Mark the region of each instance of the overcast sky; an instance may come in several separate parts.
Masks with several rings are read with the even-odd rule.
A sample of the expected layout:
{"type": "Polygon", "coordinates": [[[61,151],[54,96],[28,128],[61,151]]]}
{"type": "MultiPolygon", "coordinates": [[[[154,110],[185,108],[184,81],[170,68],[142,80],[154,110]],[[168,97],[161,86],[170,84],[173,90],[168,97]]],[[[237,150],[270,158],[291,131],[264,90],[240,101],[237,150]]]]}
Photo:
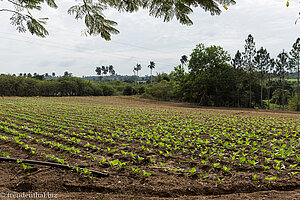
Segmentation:
{"type": "MultiPolygon", "coordinates": [[[[141,75],[149,74],[148,64],[151,59],[157,64],[154,73],[169,72],[180,63],[179,61],[182,55],[190,55],[197,44],[203,43],[207,46],[212,45],[219,45],[229,52],[233,58],[237,50],[243,51],[245,40],[249,34],[253,35],[257,48],[264,46],[270,52],[272,57],[276,57],[283,49],[290,51],[292,45],[300,35],[300,21],[295,25],[300,9],[299,1],[290,1],[290,8],[285,6],[287,0],[236,0],[237,4],[228,8],[227,12],[224,8],[221,16],[212,16],[200,8],[196,8],[191,16],[195,25],[189,26],[182,25],[175,20],[165,23],[161,20],[149,16],[147,11],[142,10],[136,13],[119,13],[114,10],[107,10],[105,13],[108,18],[118,22],[117,28],[121,34],[113,35],[111,41],[106,41],[100,37],[87,37],[80,35],[84,27],[82,21],[77,21],[67,14],[67,8],[74,4],[75,0],[62,0],[58,5],[59,9],[43,8],[41,16],[49,18],[46,28],[50,34],[47,38],[42,39],[27,33],[18,33],[9,21],[10,14],[0,12],[0,73],[19,74],[20,72],[41,74],[54,72],[58,75],[62,75],[66,71],[70,72],[77,76],[95,75],[95,67],[105,65],[114,65],[117,74],[133,74],[133,67],[140,62],[142,66],[141,75]]],[[[0,9],[8,3],[0,2],[0,9]]]]}

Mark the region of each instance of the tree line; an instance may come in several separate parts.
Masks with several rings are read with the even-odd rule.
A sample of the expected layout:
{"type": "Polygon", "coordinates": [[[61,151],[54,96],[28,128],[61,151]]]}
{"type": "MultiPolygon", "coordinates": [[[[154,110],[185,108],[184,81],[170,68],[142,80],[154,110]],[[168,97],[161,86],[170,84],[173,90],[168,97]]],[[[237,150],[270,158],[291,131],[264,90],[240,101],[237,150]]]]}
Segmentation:
{"type": "Polygon", "coordinates": [[[198,44],[191,54],[189,59],[185,54],[180,60],[181,64],[173,69],[175,70],[167,75],[169,80],[162,80],[162,82],[153,84],[152,94],[148,89],[148,96],[160,99],[173,99],[195,103],[206,106],[250,107],[267,108],[278,105],[283,110],[288,108],[299,111],[299,97],[300,99],[299,78],[300,48],[300,37],[294,43],[290,52],[282,50],[276,58],[271,58],[270,54],[264,47],[260,47],[257,51],[253,36],[250,34],[245,41],[244,50],[242,51],[238,50],[233,58],[222,47],[214,45],[206,48],[204,44],[198,44]],[[290,74],[296,75],[297,82],[288,81],[290,74]]]}
{"type": "MultiPolygon", "coordinates": [[[[152,98],[162,100],[172,100],[189,102],[207,106],[246,107],[252,108],[255,107],[272,109],[275,105],[283,109],[299,110],[300,98],[299,76],[300,56],[300,38],[297,39],[289,52],[283,50],[278,54],[276,58],[271,58],[270,54],[264,47],[260,47],[257,51],[253,36],[249,35],[245,41],[244,50],[242,51],[238,50],[233,58],[222,47],[214,45],[207,47],[203,44],[198,44],[189,56],[183,55],[180,59],[180,63],[170,74],[162,73],[152,77],[152,71],[155,67],[154,61],[150,61],[149,67],[151,76],[144,81],[137,82],[133,77],[138,75],[138,71],[142,70],[140,63],[133,67],[134,75],[130,81],[114,81],[106,79],[93,81],[75,77],[72,77],[72,73],[65,72],[63,77],[54,77],[55,73],[48,75],[31,74],[7,75],[0,75],[0,96],[80,96],[125,95],[141,95],[146,98],[152,98]],[[288,80],[292,74],[295,81],[288,80]]],[[[114,67],[111,65],[109,66],[96,67],[96,73],[100,76],[109,73],[116,77],[114,67]]]]}
{"type": "Polygon", "coordinates": [[[44,75],[32,76],[34,77],[21,75],[23,76],[6,75],[2,74],[0,77],[0,95],[3,96],[66,96],[108,96],[114,94],[114,88],[110,84],[104,83],[99,83],[67,75],[53,79],[39,79],[44,75]]]}

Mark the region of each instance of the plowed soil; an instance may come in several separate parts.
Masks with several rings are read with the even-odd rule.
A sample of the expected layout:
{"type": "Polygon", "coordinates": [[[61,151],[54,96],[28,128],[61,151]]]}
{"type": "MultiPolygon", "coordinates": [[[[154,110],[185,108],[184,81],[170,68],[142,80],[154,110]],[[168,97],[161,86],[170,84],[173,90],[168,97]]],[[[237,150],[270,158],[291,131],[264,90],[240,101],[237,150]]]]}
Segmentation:
{"type": "MultiPolygon", "coordinates": [[[[102,178],[90,177],[86,175],[81,175],[74,171],[44,166],[30,164],[31,168],[26,172],[20,163],[10,162],[0,162],[0,199],[12,199],[12,195],[31,194],[41,195],[44,194],[53,199],[157,199],[203,199],[207,200],[212,199],[267,199],[300,199],[300,179],[298,175],[291,179],[279,178],[275,183],[267,183],[264,179],[259,183],[255,183],[250,180],[250,168],[235,169],[236,175],[231,176],[220,182],[216,181],[213,177],[205,180],[197,175],[192,176],[173,173],[169,174],[151,165],[146,165],[150,162],[148,158],[155,158],[156,155],[139,150],[139,143],[133,143],[129,146],[123,148],[119,146],[118,148],[128,151],[134,151],[146,159],[140,163],[135,165],[135,167],[143,166],[148,171],[154,172],[152,176],[144,176],[140,173],[135,175],[130,169],[122,170],[111,170],[109,165],[99,165],[90,159],[79,155],[75,155],[57,148],[50,148],[45,144],[41,144],[34,141],[28,141],[28,145],[34,147],[39,152],[43,152],[50,154],[58,155],[76,166],[105,172],[109,173],[109,177],[102,178]]],[[[261,110],[200,107],[193,105],[181,103],[162,102],[137,98],[125,97],[70,97],[68,98],[60,98],[54,99],[58,102],[73,102],[90,105],[95,103],[95,105],[104,104],[112,106],[120,106],[150,108],[181,111],[186,112],[190,110],[196,110],[200,112],[209,112],[232,115],[249,116],[257,116],[292,119],[300,119],[300,114],[295,112],[276,112],[261,110]]],[[[45,161],[45,158],[38,154],[33,154],[29,151],[10,141],[0,140],[0,151],[9,153],[10,157],[15,158],[45,161]]],[[[92,152],[98,154],[97,150],[89,150],[84,147],[85,142],[97,145],[103,148],[113,148],[117,146],[107,143],[97,143],[93,140],[84,139],[74,146],[84,153],[92,152]]],[[[178,154],[164,160],[166,162],[171,163],[177,159],[185,159],[185,155],[178,154]]],[[[110,156],[115,159],[122,159],[121,155],[112,155],[108,153],[105,157],[110,156]]],[[[41,139],[45,138],[51,140],[50,136],[35,135],[36,139],[41,139]]],[[[192,167],[198,163],[189,162],[185,165],[192,167]]],[[[35,101],[45,101],[45,98],[36,98],[35,101]]],[[[54,141],[63,143],[62,139],[56,138],[54,141]]],[[[5,135],[9,135],[5,132],[0,130],[0,134],[5,135]]],[[[5,120],[5,116],[0,115],[0,120],[5,120]]],[[[59,131],[54,134],[61,134],[59,131]]],[[[29,121],[24,120],[24,123],[29,121]]]]}

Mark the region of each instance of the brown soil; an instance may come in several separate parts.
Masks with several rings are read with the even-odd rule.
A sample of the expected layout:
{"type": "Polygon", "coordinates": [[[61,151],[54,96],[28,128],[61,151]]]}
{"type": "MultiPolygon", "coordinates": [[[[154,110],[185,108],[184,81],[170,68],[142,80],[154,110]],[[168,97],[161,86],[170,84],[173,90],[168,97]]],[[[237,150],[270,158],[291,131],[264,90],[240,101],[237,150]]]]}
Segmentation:
{"type": "MultiPolygon", "coordinates": [[[[267,200],[276,199],[300,199],[300,180],[295,178],[294,180],[288,182],[282,179],[267,188],[265,184],[254,184],[248,180],[243,180],[239,177],[233,177],[229,180],[219,183],[215,181],[202,180],[198,177],[189,177],[185,175],[172,174],[168,175],[164,172],[157,170],[151,178],[140,175],[133,174],[129,171],[122,171],[110,170],[109,166],[103,166],[95,165],[91,159],[78,157],[66,152],[50,148],[46,145],[40,145],[33,142],[29,142],[30,146],[34,146],[39,151],[62,156],[73,165],[84,167],[91,169],[108,172],[110,176],[106,178],[90,178],[72,171],[51,167],[35,165],[31,165],[30,173],[24,171],[21,164],[12,162],[0,162],[0,194],[5,195],[4,199],[9,199],[7,195],[24,193],[29,194],[48,194],[59,199],[170,199],[225,199],[263,199],[267,200]]],[[[298,119],[300,116],[297,112],[275,112],[262,110],[219,108],[206,108],[188,104],[180,103],[165,102],[127,97],[107,97],[106,100],[88,97],[76,98],[64,98],[65,101],[74,101],[84,103],[91,103],[100,104],[104,101],[108,101],[112,104],[121,104],[122,102],[128,106],[153,107],[168,109],[185,110],[190,109],[208,112],[215,112],[236,115],[245,115],[275,117],[282,117],[298,119]]],[[[33,155],[28,151],[11,142],[0,141],[0,150],[10,153],[11,157],[35,160],[44,160],[42,156],[33,155]]],[[[184,159],[184,155],[175,155],[170,158],[169,162],[179,158],[184,159]]],[[[98,144],[98,146],[103,148],[107,146],[114,148],[112,144],[105,144],[98,144]]],[[[247,177],[247,170],[241,170],[242,177],[247,177]]],[[[137,151],[142,157],[152,156],[142,152],[137,151]]],[[[138,144],[125,148],[134,149],[138,149],[138,144]]],[[[85,148],[81,145],[75,147],[85,152],[85,148]]],[[[62,140],[44,137],[53,141],[60,141],[62,140]]],[[[83,138],[82,143],[87,142],[93,142],[83,138]]],[[[110,155],[114,159],[118,159],[118,155],[110,155]]]]}

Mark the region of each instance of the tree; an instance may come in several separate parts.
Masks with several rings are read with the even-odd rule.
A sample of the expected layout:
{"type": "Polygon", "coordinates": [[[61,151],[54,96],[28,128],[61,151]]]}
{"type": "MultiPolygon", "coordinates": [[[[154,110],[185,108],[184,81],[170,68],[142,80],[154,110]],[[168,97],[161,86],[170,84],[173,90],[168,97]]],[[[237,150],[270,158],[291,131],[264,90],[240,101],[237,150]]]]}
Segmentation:
{"type": "Polygon", "coordinates": [[[55,77],[56,73],[55,75],[55,72],[52,72],[52,76],[55,77]]]}
{"type": "Polygon", "coordinates": [[[138,75],[138,71],[142,70],[141,69],[141,64],[137,64],[135,68],[134,69],[137,73],[137,77],[138,75]]]}
{"type": "Polygon", "coordinates": [[[96,72],[98,76],[101,76],[102,69],[100,67],[96,67],[95,73],[96,72]]]}
{"type": "Polygon", "coordinates": [[[102,77],[101,78],[102,68],[100,67],[96,67],[96,70],[95,71],[99,77],[99,82],[100,80],[102,77]]]}
{"type": "Polygon", "coordinates": [[[268,109],[270,109],[270,101],[271,89],[273,81],[272,82],[273,76],[275,71],[274,71],[276,63],[274,59],[272,59],[274,58],[270,59],[269,64],[267,68],[268,80],[268,109]]]}
{"type": "Polygon", "coordinates": [[[300,91],[299,81],[300,73],[299,69],[300,67],[300,38],[298,38],[294,44],[293,43],[292,49],[289,54],[290,54],[291,58],[290,59],[290,65],[291,69],[293,69],[297,71],[297,92],[296,90],[297,96],[297,103],[296,110],[299,111],[300,109],[299,101],[300,91]]]}
{"type": "MultiPolygon", "coordinates": [[[[43,80],[44,79],[44,75],[40,75],[36,73],[35,74],[33,77],[35,79],[39,80],[43,80]]],[[[70,75],[71,77],[71,74],[70,75]]]]}
{"type": "Polygon", "coordinates": [[[108,72],[108,66],[102,66],[102,68],[101,69],[103,74],[106,75],[108,72]]]}
{"type": "Polygon", "coordinates": [[[66,77],[71,77],[72,75],[72,73],[70,73],[67,71],[65,71],[63,76],[66,77]]]}
{"type": "Polygon", "coordinates": [[[150,77],[151,75],[150,79],[151,77],[151,84],[152,82],[152,71],[155,67],[155,62],[154,61],[150,61],[150,65],[149,63],[148,68],[150,68],[150,77]]]}
{"type": "Polygon", "coordinates": [[[181,64],[184,65],[187,63],[188,59],[189,58],[185,55],[183,55],[180,60],[181,64]]]}
{"type": "Polygon", "coordinates": [[[189,72],[186,78],[187,79],[186,83],[185,91],[183,91],[184,99],[192,102],[196,102],[202,105],[223,106],[227,106],[232,105],[232,97],[231,93],[232,77],[233,69],[228,63],[231,59],[229,53],[219,46],[215,46],[205,47],[204,44],[198,44],[190,56],[189,65],[188,64],[189,72]]]}
{"type": "Polygon", "coordinates": [[[282,108],[284,111],[285,101],[285,97],[284,92],[285,94],[284,88],[284,84],[286,72],[288,68],[289,64],[288,61],[289,57],[287,53],[283,51],[276,57],[278,57],[276,61],[276,72],[280,79],[282,88],[281,87],[282,97],[282,108]]]}
{"type": "MultiPolygon", "coordinates": [[[[240,90],[242,89],[243,75],[243,60],[242,55],[239,50],[238,50],[234,58],[233,58],[231,63],[234,69],[235,73],[233,78],[236,85],[236,88],[233,88],[233,90],[237,89],[235,94],[237,97],[237,104],[239,108],[240,106],[240,90]]],[[[236,99],[234,96],[234,100],[236,99]]],[[[235,105],[235,102],[234,103],[235,105]]]]}
{"type": "MultiPolygon", "coordinates": [[[[164,23],[172,20],[174,16],[181,24],[192,25],[193,23],[189,16],[193,11],[193,7],[200,7],[214,15],[219,15],[221,12],[220,6],[224,6],[225,10],[230,5],[235,4],[235,0],[193,0],[171,1],[166,1],[160,0],[156,1],[152,0],[129,0],[125,1],[119,0],[101,0],[97,1],[87,0],[82,0],[80,1],[75,1],[76,4],[68,9],[68,14],[75,16],[75,19],[83,19],[85,23],[86,29],[84,32],[87,35],[99,35],[106,40],[110,40],[112,34],[118,34],[119,32],[115,27],[118,23],[106,18],[103,11],[110,8],[116,9],[120,12],[135,12],[141,9],[145,9],[149,11],[149,15],[158,18],[163,18],[164,23]]],[[[46,6],[56,9],[57,5],[55,0],[11,0],[4,4],[7,8],[0,8],[0,12],[7,12],[12,13],[11,24],[15,25],[17,30],[20,32],[24,32],[28,30],[30,33],[42,37],[44,37],[49,34],[45,27],[44,27],[48,18],[35,18],[31,13],[42,10],[42,6],[46,6]],[[11,9],[12,6],[15,9],[11,9]]]]}
{"type": "Polygon", "coordinates": [[[111,75],[114,75],[115,73],[115,71],[113,65],[109,65],[108,70],[111,75]]]}
{"type": "Polygon", "coordinates": [[[270,64],[270,56],[266,49],[262,47],[256,52],[256,56],[254,58],[254,63],[259,71],[260,75],[260,85],[261,89],[260,94],[261,108],[263,108],[263,84],[268,65],[270,64]]]}
{"type": "Polygon", "coordinates": [[[246,71],[248,71],[249,75],[249,107],[252,107],[252,80],[253,76],[254,68],[253,62],[254,56],[256,52],[255,44],[253,36],[250,33],[245,41],[246,42],[245,47],[244,45],[245,50],[243,53],[244,66],[245,66],[246,71]]]}
{"type": "Polygon", "coordinates": [[[188,61],[188,57],[185,55],[183,55],[180,60],[182,68],[183,67],[184,69],[184,67],[187,63],[188,61]]]}

